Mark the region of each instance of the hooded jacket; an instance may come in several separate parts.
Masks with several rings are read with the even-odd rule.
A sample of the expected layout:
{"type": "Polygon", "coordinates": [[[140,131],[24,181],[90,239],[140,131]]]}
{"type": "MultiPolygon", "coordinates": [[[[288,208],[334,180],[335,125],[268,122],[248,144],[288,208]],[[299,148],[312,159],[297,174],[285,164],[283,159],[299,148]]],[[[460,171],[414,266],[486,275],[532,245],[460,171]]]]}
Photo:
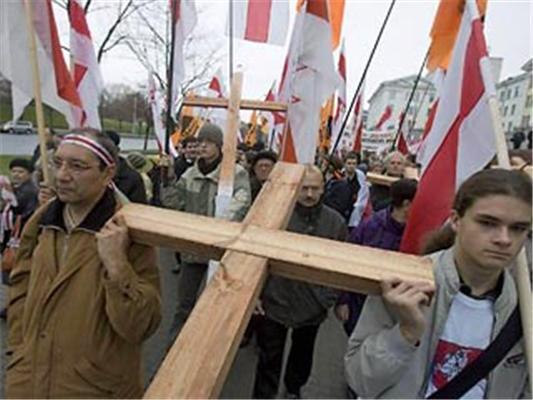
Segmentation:
{"type": "MultiPolygon", "coordinates": [[[[425,314],[426,328],[418,346],[414,346],[405,340],[400,331],[398,323],[388,311],[381,297],[377,296],[368,296],[360,319],[350,339],[345,357],[345,372],[349,384],[362,398],[424,398],[432,371],[432,367],[436,349],[444,328],[453,299],[460,289],[460,280],[454,260],[452,248],[430,255],[433,261],[436,291],[431,304],[425,314]]],[[[488,376],[485,398],[531,398],[528,388],[527,369],[523,342],[519,341],[488,376]]],[[[491,335],[491,342],[497,336],[507,321],[517,304],[517,293],[514,281],[509,271],[504,270],[502,289],[493,306],[494,314],[494,323],[491,335]]]]}
{"type": "MultiPolygon", "coordinates": [[[[334,305],[338,294],[335,290],[322,286],[307,283],[277,276],[270,276],[261,295],[262,304],[267,317],[288,327],[297,328],[302,326],[319,324],[326,318],[328,308],[334,305]]],[[[287,227],[288,231],[335,240],[344,241],[346,236],[346,225],[341,215],[331,208],[322,204],[309,208],[297,204],[287,227]]]]}
{"type": "Polygon", "coordinates": [[[161,319],[161,305],[158,270],[154,248],[134,243],[127,249],[128,262],[119,280],[108,279],[98,253],[95,234],[115,212],[117,205],[113,194],[109,189],[80,225],[67,234],[62,215],[64,203],[56,199],[37,210],[24,229],[14,269],[11,274],[8,320],[9,327],[8,352],[11,356],[6,368],[6,397],[11,398],[141,398],[143,393],[141,357],[142,344],[157,328],[161,319]]]}

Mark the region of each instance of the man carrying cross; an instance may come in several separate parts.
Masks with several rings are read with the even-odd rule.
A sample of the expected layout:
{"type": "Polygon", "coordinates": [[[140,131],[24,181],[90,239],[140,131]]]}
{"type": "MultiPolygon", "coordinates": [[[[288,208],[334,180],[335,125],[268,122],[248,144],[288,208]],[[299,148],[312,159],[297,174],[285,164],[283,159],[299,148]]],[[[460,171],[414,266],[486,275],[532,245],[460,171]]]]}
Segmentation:
{"type": "Polygon", "coordinates": [[[6,398],[140,398],[143,392],[141,360],[141,345],[158,327],[161,317],[161,307],[158,270],[154,248],[130,242],[128,230],[122,217],[114,214],[121,206],[120,201],[111,185],[117,162],[117,149],[103,133],[93,130],[74,132],[65,137],[54,156],[57,196],[39,208],[28,222],[23,232],[15,266],[11,274],[8,321],[9,329],[7,352],[10,358],[6,367],[6,398]]]}
{"type": "MultiPolygon", "coordinates": [[[[326,317],[328,309],[336,302],[336,292],[323,286],[314,285],[272,275],[268,280],[261,296],[261,311],[266,315],[259,322],[257,328],[257,340],[260,350],[253,395],[254,398],[275,398],[280,379],[284,349],[288,328],[292,328],[292,344],[289,355],[284,380],[289,398],[300,398],[300,389],[306,384],[311,372],[315,339],[320,325],[326,317]]],[[[324,191],[324,180],[321,172],[316,166],[307,166],[296,205],[286,230],[305,234],[343,241],[347,233],[345,222],[339,213],[321,202],[324,191]]]]}
{"type": "MultiPolygon", "coordinates": [[[[215,200],[221,168],[223,137],[223,131],[216,125],[207,122],[201,128],[198,137],[198,158],[195,164],[184,173],[178,181],[175,177],[173,168],[168,168],[171,181],[162,188],[162,202],[165,207],[200,215],[215,216],[215,200]]],[[[205,277],[209,259],[198,255],[182,254],[182,262],[178,285],[178,303],[170,334],[171,340],[178,334],[195,305],[200,286],[205,277]]],[[[243,219],[250,205],[251,194],[248,173],[239,165],[235,165],[235,181],[233,195],[227,211],[228,219],[239,221],[243,219]]]]}

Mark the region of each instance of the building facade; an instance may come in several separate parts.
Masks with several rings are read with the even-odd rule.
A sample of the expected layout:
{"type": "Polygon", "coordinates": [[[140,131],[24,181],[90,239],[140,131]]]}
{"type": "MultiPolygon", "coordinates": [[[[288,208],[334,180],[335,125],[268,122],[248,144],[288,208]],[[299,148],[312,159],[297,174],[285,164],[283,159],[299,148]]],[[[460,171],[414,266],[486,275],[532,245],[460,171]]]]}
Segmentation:
{"type": "Polygon", "coordinates": [[[509,138],[515,131],[522,131],[526,132],[532,129],[531,110],[533,106],[532,93],[532,83],[533,59],[531,59],[521,67],[523,72],[515,76],[509,77],[501,82],[497,86],[497,95],[500,105],[500,109],[504,130],[509,138]]]}

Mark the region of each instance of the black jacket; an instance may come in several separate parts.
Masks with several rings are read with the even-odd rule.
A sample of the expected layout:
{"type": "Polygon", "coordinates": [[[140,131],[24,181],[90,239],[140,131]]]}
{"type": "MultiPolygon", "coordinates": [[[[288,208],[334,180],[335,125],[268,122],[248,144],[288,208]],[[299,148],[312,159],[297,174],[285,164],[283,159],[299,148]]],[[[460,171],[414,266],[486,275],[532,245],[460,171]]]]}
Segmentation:
{"type": "Polygon", "coordinates": [[[353,210],[354,203],[356,202],[360,186],[356,175],[354,175],[353,179],[346,178],[330,180],[326,185],[325,189],[324,204],[334,209],[344,217],[347,223],[353,210]]]}
{"type": "MultiPolygon", "coordinates": [[[[261,295],[262,303],[267,317],[288,327],[297,328],[302,326],[319,324],[326,318],[328,309],[335,303],[337,296],[337,291],[323,286],[306,283],[277,276],[270,276],[261,295]]],[[[289,222],[287,230],[293,232],[335,240],[345,241],[347,230],[345,222],[338,212],[327,206],[321,204],[311,208],[301,206],[297,204],[289,222]]]]}
{"type": "Polygon", "coordinates": [[[119,189],[130,201],[138,203],[147,203],[146,193],[143,181],[141,175],[131,167],[128,165],[127,161],[120,157],[119,160],[116,174],[114,181],[116,185],[119,189]]]}

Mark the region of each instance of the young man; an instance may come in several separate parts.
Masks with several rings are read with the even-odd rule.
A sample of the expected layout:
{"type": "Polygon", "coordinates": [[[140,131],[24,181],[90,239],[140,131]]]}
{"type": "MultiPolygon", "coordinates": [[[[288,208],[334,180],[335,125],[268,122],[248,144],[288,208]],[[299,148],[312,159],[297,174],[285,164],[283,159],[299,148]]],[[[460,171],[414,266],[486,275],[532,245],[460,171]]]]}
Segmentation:
{"type": "Polygon", "coordinates": [[[181,148],[182,150],[179,156],[176,160],[174,166],[175,175],[178,180],[183,174],[186,170],[193,166],[197,157],[198,149],[198,139],[193,136],[188,136],[183,139],[181,143],[181,148]]]}
{"type": "MultiPolygon", "coordinates": [[[[350,339],[345,360],[346,376],[351,387],[363,398],[426,398],[445,388],[453,378],[477,358],[500,333],[517,306],[518,299],[514,280],[508,270],[524,243],[531,229],[531,214],[532,196],[531,179],[522,172],[491,169],[476,173],[462,184],[455,198],[448,226],[437,239],[445,250],[430,255],[434,263],[435,288],[431,283],[402,281],[393,277],[384,278],[382,284],[382,296],[368,296],[361,317],[350,339]]],[[[530,398],[527,370],[522,342],[517,341],[495,368],[473,384],[466,392],[445,396],[455,398],[530,398]]]]}
{"type": "MultiPolygon", "coordinates": [[[[284,378],[288,398],[300,398],[300,390],[306,383],[311,373],[315,340],[320,326],[326,317],[328,309],[334,304],[337,296],[336,292],[328,288],[270,275],[261,296],[261,308],[265,316],[258,323],[256,329],[258,346],[260,350],[253,394],[253,398],[275,398],[280,380],[284,350],[288,329],[292,328],[292,342],[284,378]]],[[[324,190],[324,180],[321,172],[317,167],[307,166],[295,208],[287,227],[288,231],[343,241],[346,235],[346,226],[341,216],[334,210],[322,204],[322,197],[324,190]]]]}
{"type": "Polygon", "coordinates": [[[57,197],[49,201],[37,211],[26,225],[18,252],[16,265],[11,274],[10,303],[8,315],[8,352],[10,359],[6,367],[6,398],[140,398],[143,393],[141,358],[142,343],[157,329],[161,318],[159,280],[155,250],[151,247],[130,243],[127,229],[123,217],[114,213],[120,208],[111,185],[116,168],[117,150],[105,135],[97,131],[81,131],[65,136],[54,157],[57,197]]]}
{"type": "MultiPolygon", "coordinates": [[[[190,168],[177,181],[172,166],[168,167],[170,183],[162,188],[162,202],[165,207],[196,214],[213,217],[215,213],[215,201],[220,173],[222,157],[223,133],[217,125],[207,123],[202,126],[198,135],[198,158],[195,164],[190,168]]],[[[202,256],[182,253],[182,262],[178,285],[178,304],[170,334],[171,341],[178,334],[195,305],[201,284],[205,277],[209,260],[202,256]]],[[[233,196],[227,211],[229,220],[239,221],[243,219],[250,207],[250,187],[248,174],[244,168],[236,163],[233,196]]]]}

